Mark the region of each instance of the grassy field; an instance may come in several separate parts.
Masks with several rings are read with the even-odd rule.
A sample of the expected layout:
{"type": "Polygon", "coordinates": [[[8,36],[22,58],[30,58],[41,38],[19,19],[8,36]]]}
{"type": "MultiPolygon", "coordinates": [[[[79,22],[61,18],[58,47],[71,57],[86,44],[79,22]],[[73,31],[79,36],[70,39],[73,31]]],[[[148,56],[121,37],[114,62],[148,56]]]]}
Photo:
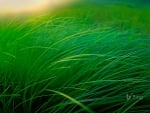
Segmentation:
{"type": "Polygon", "coordinates": [[[149,13],[150,9],[146,8],[137,8],[126,5],[105,5],[81,6],[75,6],[69,10],[65,9],[55,13],[37,17],[13,18],[1,19],[0,24],[0,113],[149,113],[150,111],[150,30],[150,17],[149,13]]]}

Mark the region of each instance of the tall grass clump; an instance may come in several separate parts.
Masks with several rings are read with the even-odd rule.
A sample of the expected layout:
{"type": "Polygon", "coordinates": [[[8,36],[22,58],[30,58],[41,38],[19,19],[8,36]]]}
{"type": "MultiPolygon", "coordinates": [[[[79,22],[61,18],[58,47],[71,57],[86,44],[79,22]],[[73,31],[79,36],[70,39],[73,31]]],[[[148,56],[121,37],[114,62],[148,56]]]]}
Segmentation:
{"type": "Polygon", "coordinates": [[[149,113],[150,103],[150,40],[149,36],[138,33],[132,29],[121,30],[120,27],[112,26],[108,23],[97,23],[97,24],[87,17],[85,18],[81,16],[72,17],[47,17],[41,21],[35,20],[29,22],[15,21],[4,22],[0,26],[0,112],[3,113],[75,113],[108,113],[112,112],[117,113],[149,113]]]}

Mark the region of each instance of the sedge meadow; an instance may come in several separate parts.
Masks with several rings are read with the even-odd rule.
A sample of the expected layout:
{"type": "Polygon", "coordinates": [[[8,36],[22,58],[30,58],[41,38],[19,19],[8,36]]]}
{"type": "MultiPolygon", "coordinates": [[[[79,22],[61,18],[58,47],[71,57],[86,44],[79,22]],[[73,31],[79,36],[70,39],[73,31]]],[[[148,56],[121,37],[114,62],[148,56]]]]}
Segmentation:
{"type": "Polygon", "coordinates": [[[147,6],[128,2],[124,3],[100,3],[83,1],[82,3],[74,4],[46,14],[35,16],[24,16],[20,17],[16,16],[5,17],[1,17],[0,24],[0,113],[149,113],[150,111],[150,8],[147,6]]]}

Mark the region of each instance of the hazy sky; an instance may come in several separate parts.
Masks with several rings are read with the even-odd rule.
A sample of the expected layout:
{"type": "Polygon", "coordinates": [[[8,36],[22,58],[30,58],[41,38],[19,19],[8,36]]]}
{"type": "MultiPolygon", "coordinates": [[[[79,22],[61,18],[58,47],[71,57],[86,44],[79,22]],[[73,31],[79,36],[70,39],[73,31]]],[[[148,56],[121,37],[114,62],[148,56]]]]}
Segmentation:
{"type": "Polygon", "coordinates": [[[19,8],[28,7],[35,6],[41,4],[42,4],[49,1],[50,0],[0,0],[0,8],[19,8]]]}
{"type": "Polygon", "coordinates": [[[0,0],[0,12],[20,12],[25,11],[40,10],[46,8],[53,8],[57,6],[60,6],[67,3],[71,1],[74,1],[72,0],[0,0]]]}

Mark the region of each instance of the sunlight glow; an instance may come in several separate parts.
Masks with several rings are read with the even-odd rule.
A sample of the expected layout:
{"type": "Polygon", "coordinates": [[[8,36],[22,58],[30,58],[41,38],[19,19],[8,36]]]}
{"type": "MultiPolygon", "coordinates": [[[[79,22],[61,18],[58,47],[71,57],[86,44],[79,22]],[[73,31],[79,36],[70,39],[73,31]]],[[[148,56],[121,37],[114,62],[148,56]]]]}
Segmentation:
{"type": "Polygon", "coordinates": [[[73,0],[0,0],[0,12],[1,14],[14,13],[28,13],[39,12],[44,11],[48,9],[53,9],[64,5],[71,2],[73,0]]]}

